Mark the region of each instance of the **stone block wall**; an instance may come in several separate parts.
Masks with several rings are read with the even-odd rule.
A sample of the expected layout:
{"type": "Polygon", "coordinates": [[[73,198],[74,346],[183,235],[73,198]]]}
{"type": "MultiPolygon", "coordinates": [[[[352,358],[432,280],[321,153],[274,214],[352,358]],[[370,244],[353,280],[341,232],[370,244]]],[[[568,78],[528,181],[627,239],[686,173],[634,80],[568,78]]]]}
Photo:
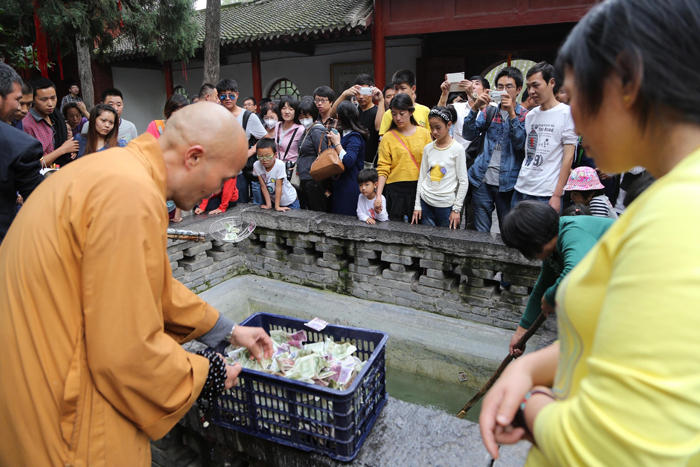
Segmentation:
{"type": "MultiPolygon", "coordinates": [[[[444,315],[514,329],[524,309],[529,294],[539,272],[539,264],[525,260],[518,252],[504,246],[497,235],[391,222],[367,225],[352,217],[332,215],[300,210],[282,213],[266,211],[255,206],[243,205],[226,212],[226,216],[238,216],[257,225],[255,231],[244,241],[234,244],[212,240],[200,243],[188,241],[169,241],[168,252],[175,277],[197,293],[236,275],[250,273],[372,300],[395,304],[444,315]]],[[[207,232],[213,220],[201,216],[187,219],[182,228],[207,232]]],[[[544,333],[553,333],[554,320],[547,320],[544,333]]]]}

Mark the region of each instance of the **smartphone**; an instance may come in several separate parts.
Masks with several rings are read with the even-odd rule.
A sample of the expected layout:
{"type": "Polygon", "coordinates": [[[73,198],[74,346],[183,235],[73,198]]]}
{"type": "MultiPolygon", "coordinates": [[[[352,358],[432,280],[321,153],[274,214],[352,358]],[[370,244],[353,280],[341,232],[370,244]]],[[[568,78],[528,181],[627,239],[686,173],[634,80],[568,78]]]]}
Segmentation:
{"type": "Polygon", "coordinates": [[[501,102],[502,97],[505,93],[505,91],[491,90],[490,89],[489,94],[489,95],[491,102],[492,103],[496,105],[500,104],[501,102]]]}
{"type": "Polygon", "coordinates": [[[372,94],[372,88],[368,86],[362,86],[359,91],[360,95],[367,96],[371,96],[372,94]]]}
{"type": "Polygon", "coordinates": [[[450,85],[449,92],[459,92],[460,90],[458,86],[457,86],[459,82],[465,79],[465,72],[457,72],[453,73],[448,73],[444,76],[450,85]]]}

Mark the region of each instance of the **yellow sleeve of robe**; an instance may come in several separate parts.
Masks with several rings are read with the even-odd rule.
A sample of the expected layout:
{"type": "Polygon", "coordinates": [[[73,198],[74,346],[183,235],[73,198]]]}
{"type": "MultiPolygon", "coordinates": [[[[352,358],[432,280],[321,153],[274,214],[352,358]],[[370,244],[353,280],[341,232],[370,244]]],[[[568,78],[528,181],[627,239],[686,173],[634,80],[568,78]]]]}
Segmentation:
{"type": "MultiPolygon", "coordinates": [[[[85,240],[82,270],[86,349],[89,369],[97,389],[119,412],[154,439],[162,436],[188,411],[203,387],[208,373],[208,361],[204,358],[187,352],[164,331],[164,320],[171,334],[175,334],[180,342],[208,331],[215,323],[219,315],[172,277],[166,251],[165,217],[162,211],[162,200],[153,192],[145,193],[103,185],[102,190],[92,193],[93,199],[87,206],[95,212],[87,212],[89,226],[85,240]],[[119,193],[119,200],[99,199],[119,193]],[[110,216],[104,215],[104,206],[109,206],[110,216]]],[[[102,184],[124,184],[123,180],[114,178],[102,184]]]]}

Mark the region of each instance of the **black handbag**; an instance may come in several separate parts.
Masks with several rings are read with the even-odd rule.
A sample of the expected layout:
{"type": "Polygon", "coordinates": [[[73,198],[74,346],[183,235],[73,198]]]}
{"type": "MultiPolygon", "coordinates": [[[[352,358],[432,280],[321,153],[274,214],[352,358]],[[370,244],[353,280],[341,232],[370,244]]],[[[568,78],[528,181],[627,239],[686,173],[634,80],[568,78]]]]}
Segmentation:
{"type": "MultiPolygon", "coordinates": [[[[466,158],[467,168],[471,167],[471,166],[479,155],[483,152],[487,132],[494,117],[499,108],[488,104],[486,114],[486,126],[473,141],[472,140],[466,151],[466,158]]],[[[466,132],[467,128],[466,121],[463,125],[463,136],[466,132]]]]}

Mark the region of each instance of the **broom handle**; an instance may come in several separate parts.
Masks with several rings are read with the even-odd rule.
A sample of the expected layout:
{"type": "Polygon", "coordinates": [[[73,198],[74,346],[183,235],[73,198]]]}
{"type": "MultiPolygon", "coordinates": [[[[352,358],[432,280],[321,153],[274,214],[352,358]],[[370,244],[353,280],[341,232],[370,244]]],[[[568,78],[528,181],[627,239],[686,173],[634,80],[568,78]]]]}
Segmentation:
{"type": "MultiPolygon", "coordinates": [[[[472,407],[485,395],[502,373],[514,357],[509,353],[504,359],[496,371],[480,390],[480,391],[473,396],[458,413],[456,417],[463,418],[472,407]]],[[[535,333],[545,320],[548,314],[542,311],[534,322],[526,332],[519,340],[514,347],[514,349],[524,349],[526,343],[531,336],[535,333]]]]}

